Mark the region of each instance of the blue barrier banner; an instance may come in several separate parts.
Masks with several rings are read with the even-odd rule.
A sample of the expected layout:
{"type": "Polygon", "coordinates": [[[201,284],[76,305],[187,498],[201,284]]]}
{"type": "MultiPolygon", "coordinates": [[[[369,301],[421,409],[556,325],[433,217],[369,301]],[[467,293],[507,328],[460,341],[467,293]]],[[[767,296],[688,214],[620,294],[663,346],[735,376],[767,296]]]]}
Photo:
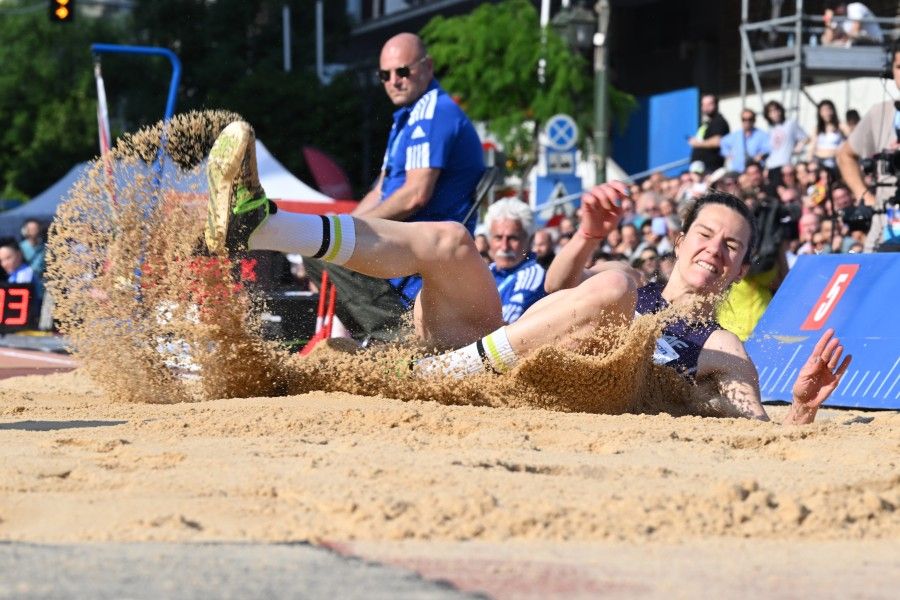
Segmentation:
{"type": "Polygon", "coordinates": [[[852,364],[826,405],[871,408],[900,409],[900,254],[886,254],[801,256],[779,289],[745,346],[758,369],[763,400],[791,400],[791,388],[800,369],[823,332],[833,327],[847,352],[853,356],[852,364]]]}
{"type": "MultiPolygon", "coordinates": [[[[612,156],[626,173],[637,173],[689,157],[691,149],[686,141],[697,132],[700,116],[699,109],[700,93],[698,88],[693,87],[637,98],[638,106],[630,115],[626,126],[622,130],[617,126],[613,127],[612,142],[612,156]]],[[[665,171],[666,176],[672,177],[687,169],[687,165],[665,171]]]]}

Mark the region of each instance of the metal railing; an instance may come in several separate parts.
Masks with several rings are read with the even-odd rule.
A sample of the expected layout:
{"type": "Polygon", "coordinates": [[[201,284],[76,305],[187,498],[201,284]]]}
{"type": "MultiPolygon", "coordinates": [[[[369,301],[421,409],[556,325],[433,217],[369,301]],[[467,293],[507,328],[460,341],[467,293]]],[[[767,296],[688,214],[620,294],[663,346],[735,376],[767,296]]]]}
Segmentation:
{"type": "MultiPolygon", "coordinates": [[[[880,55],[870,46],[858,46],[853,49],[854,55],[827,53],[815,48],[821,45],[820,37],[825,30],[823,15],[805,15],[803,0],[796,0],[796,11],[793,15],[778,16],[758,22],[748,22],[749,0],[742,0],[742,20],[739,30],[741,49],[740,90],[742,105],[746,105],[748,93],[748,79],[752,84],[760,106],[764,106],[763,77],[776,73],[780,74],[781,100],[787,111],[786,118],[796,118],[799,112],[800,96],[803,91],[803,73],[814,71],[823,74],[846,74],[850,72],[868,73],[873,60],[879,63],[880,55]],[[809,55],[815,56],[816,60],[810,62],[809,55]],[[834,65],[828,64],[834,58],[834,65]]],[[[900,17],[875,17],[870,20],[882,28],[886,43],[900,35],[900,17]]],[[[841,46],[829,46],[840,53],[841,46]]]]}

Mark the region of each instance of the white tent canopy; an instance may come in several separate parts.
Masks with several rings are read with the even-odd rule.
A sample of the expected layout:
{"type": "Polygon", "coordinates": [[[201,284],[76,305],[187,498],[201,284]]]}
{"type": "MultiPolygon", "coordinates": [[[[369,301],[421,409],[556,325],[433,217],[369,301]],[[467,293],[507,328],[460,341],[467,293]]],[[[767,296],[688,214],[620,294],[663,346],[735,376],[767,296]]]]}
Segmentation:
{"type": "MultiPolygon", "coordinates": [[[[24,220],[34,218],[47,223],[54,217],[57,205],[65,198],[74,184],[88,169],[90,163],[80,163],[72,168],[67,174],[29,202],[8,211],[0,213],[0,237],[9,237],[16,236],[24,220]]],[[[256,140],[256,149],[259,177],[268,197],[277,200],[323,203],[333,203],[333,199],[309,186],[296,177],[279,162],[259,140],[256,140]]]]}
{"type": "Polygon", "coordinates": [[[259,177],[268,197],[273,199],[331,203],[333,199],[309,186],[289,172],[268,150],[258,139],[256,145],[256,150],[259,173],[259,177]]]}

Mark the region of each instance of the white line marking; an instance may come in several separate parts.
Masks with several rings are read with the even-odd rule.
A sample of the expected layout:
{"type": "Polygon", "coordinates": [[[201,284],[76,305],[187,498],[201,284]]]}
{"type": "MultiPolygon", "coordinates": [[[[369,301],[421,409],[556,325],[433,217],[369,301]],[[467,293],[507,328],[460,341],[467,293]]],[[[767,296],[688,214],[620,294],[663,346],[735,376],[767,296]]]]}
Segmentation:
{"type": "Polygon", "coordinates": [[[846,393],[846,392],[852,384],[855,379],[860,372],[859,370],[853,372],[853,374],[847,382],[842,393],[846,393]]]}
{"type": "Polygon", "coordinates": [[[898,374],[893,383],[890,387],[885,393],[883,397],[885,399],[887,399],[889,395],[896,385],[900,379],[900,374],[898,374]]]}
{"type": "Polygon", "coordinates": [[[791,375],[785,380],[784,384],[781,389],[780,392],[781,393],[785,392],[787,387],[789,386],[794,379],[799,369],[795,368],[791,373],[791,375]]]}
{"type": "Polygon", "coordinates": [[[866,371],[863,377],[852,393],[852,396],[856,397],[856,393],[866,380],[868,376],[870,373],[870,371],[866,371]]]}
{"type": "Polygon", "coordinates": [[[890,371],[886,375],[884,379],[878,389],[874,392],[873,397],[876,397],[880,392],[883,387],[890,377],[894,370],[900,362],[900,356],[895,361],[890,371]]]}
{"type": "Polygon", "coordinates": [[[875,375],[863,394],[861,395],[864,397],[868,395],[869,391],[877,380],[880,374],[879,370],[875,375]]]}
{"type": "Polygon", "coordinates": [[[799,344],[791,358],[782,370],[782,371],[778,378],[770,389],[769,392],[774,392],[781,380],[781,379],[790,367],[797,354],[798,354],[802,346],[799,344]]]}
{"type": "Polygon", "coordinates": [[[0,355],[16,358],[21,358],[69,366],[77,366],[77,363],[69,359],[57,358],[40,354],[31,354],[10,350],[0,349],[0,355]]]}

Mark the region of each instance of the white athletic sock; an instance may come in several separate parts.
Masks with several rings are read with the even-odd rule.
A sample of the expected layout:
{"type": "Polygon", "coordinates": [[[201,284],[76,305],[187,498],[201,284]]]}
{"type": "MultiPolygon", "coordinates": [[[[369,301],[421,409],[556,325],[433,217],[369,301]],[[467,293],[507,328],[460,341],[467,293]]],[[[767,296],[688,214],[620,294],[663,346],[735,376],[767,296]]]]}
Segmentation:
{"type": "Polygon", "coordinates": [[[355,247],[355,224],[351,215],[337,215],[327,216],[292,213],[282,210],[268,216],[249,237],[248,246],[249,250],[272,250],[287,253],[294,253],[309,257],[319,258],[335,264],[342,265],[351,257],[355,247]]]}
{"type": "Polygon", "coordinates": [[[442,355],[427,357],[416,362],[413,366],[414,373],[418,375],[427,376],[438,374],[461,378],[488,370],[502,373],[514,367],[518,361],[518,357],[510,344],[504,326],[478,341],[454,351],[442,355]]]}

